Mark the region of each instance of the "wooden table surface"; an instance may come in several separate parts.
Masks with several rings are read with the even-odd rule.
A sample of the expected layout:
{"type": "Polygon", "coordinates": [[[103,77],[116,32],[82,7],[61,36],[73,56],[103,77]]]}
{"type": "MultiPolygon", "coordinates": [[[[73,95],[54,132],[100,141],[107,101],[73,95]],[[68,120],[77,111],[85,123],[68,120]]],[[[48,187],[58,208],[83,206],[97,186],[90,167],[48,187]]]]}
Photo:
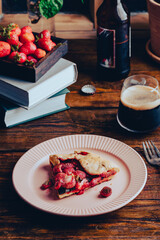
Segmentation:
{"type": "MultiPolygon", "coordinates": [[[[79,74],[78,81],[73,85],[69,87],[70,91],[66,100],[67,104],[71,107],[69,110],[26,123],[20,125],[9,129],[1,129],[0,132],[0,239],[85,239],[117,239],[115,240],[124,239],[153,239],[160,239],[160,168],[153,167],[147,163],[144,157],[142,146],[142,141],[152,139],[160,149],[160,128],[150,133],[137,135],[138,134],[129,133],[120,128],[116,121],[116,116],[118,107],[118,103],[123,80],[118,82],[99,82],[96,78],[96,40],[69,40],[69,52],[66,56],[66,58],[77,63],[79,74]],[[109,137],[117,139],[127,144],[137,151],[142,157],[147,165],[148,173],[148,177],[147,182],[143,190],[135,199],[119,210],[106,214],[98,216],[73,218],[49,214],[34,208],[21,199],[14,190],[12,183],[12,172],[16,163],[25,152],[34,146],[46,140],[57,137],[70,134],[95,134],[109,137]],[[96,95],[91,96],[82,96],[79,91],[83,85],[88,83],[94,85],[97,89],[96,95]]],[[[152,61],[145,52],[145,44],[147,40],[138,39],[132,41],[132,49],[131,70],[130,74],[144,73],[154,76],[160,81],[160,66],[152,61]]]]}

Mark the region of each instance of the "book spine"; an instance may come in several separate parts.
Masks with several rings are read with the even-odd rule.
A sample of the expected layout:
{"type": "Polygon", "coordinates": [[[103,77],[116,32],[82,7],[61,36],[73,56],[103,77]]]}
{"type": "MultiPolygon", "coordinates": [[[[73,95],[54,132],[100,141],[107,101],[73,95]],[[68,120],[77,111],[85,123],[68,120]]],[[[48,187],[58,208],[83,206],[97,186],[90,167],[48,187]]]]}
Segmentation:
{"type": "Polygon", "coordinates": [[[66,107],[61,109],[57,110],[56,111],[41,115],[37,116],[33,118],[27,119],[24,121],[18,122],[12,125],[5,126],[7,125],[5,123],[4,127],[9,128],[13,127],[17,125],[25,123],[31,121],[42,118],[43,117],[45,117],[59,112],[64,111],[70,108],[66,103],[66,107]]]}
{"type": "Polygon", "coordinates": [[[0,106],[0,128],[5,128],[6,127],[5,120],[6,109],[2,106],[0,106]]]}

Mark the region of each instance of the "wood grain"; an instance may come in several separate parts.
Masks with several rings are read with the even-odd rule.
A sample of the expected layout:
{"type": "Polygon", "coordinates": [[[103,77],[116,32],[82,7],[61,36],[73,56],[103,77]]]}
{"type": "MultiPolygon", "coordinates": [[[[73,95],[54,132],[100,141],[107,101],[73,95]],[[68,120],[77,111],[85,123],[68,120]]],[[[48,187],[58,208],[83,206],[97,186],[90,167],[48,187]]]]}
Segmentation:
{"type": "MultiPolygon", "coordinates": [[[[96,39],[96,28],[97,26],[96,21],[96,17],[95,13],[99,5],[102,0],[95,0],[94,5],[92,0],[90,0],[91,4],[91,13],[92,11],[91,17],[80,14],[73,13],[69,14],[64,14],[60,13],[53,17],[49,19],[41,18],[37,24],[31,24],[29,20],[28,15],[23,13],[15,14],[4,14],[3,18],[0,20],[0,24],[5,26],[12,22],[17,23],[21,28],[26,25],[30,24],[32,28],[33,32],[40,32],[46,28],[52,32],[52,35],[55,35],[57,37],[67,39],[96,39]]],[[[136,37],[143,38],[144,36],[149,37],[149,24],[148,13],[144,12],[145,13],[139,13],[131,15],[131,19],[132,37],[136,37]]]]}
{"type": "MultiPolygon", "coordinates": [[[[151,138],[160,149],[160,128],[150,133],[137,135],[125,131],[117,124],[116,117],[121,89],[123,80],[116,82],[99,81],[96,75],[96,40],[69,40],[69,51],[66,58],[77,63],[79,73],[78,82],[69,87],[70,91],[66,99],[67,104],[71,106],[69,110],[39,119],[8,129],[1,129],[0,132],[0,239],[26,239],[30,240],[37,239],[52,239],[57,240],[62,239],[69,240],[73,239],[86,240],[92,239],[95,240],[118,240],[122,239],[139,240],[160,240],[160,169],[152,166],[147,163],[144,157],[142,146],[142,142],[151,138]],[[142,192],[131,202],[124,207],[111,213],[95,217],[79,218],[64,217],[45,213],[32,207],[20,198],[14,190],[12,183],[12,172],[15,165],[19,158],[28,150],[37,144],[52,138],[70,134],[95,134],[114,138],[124,142],[135,149],[142,157],[147,165],[148,175],[147,182],[142,192]],[[97,90],[94,96],[85,96],[81,94],[80,89],[85,84],[93,84],[97,90]]],[[[132,49],[131,70],[130,75],[140,73],[144,73],[157,77],[160,83],[159,65],[153,62],[145,52],[146,39],[132,41],[132,49]]]]}

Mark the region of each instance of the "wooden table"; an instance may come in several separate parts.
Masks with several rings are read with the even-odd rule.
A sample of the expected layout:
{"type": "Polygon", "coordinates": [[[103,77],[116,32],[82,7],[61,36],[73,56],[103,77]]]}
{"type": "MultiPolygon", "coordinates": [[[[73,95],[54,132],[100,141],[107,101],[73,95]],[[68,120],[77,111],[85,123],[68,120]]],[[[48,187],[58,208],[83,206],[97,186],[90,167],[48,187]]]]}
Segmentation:
{"type": "MultiPolygon", "coordinates": [[[[66,58],[77,63],[79,74],[78,81],[74,85],[69,87],[70,91],[66,100],[71,109],[63,112],[17,126],[10,129],[1,129],[0,132],[0,239],[72,239],[135,239],[141,239],[145,240],[150,239],[160,239],[160,169],[152,166],[147,163],[144,157],[142,146],[142,141],[152,139],[160,149],[160,128],[150,133],[140,135],[128,133],[119,127],[116,121],[116,117],[121,87],[123,81],[115,82],[100,82],[95,78],[96,55],[96,40],[69,40],[69,52],[66,58]],[[144,189],[135,199],[124,207],[116,211],[99,216],[79,218],[66,217],[49,214],[36,209],[30,206],[19,197],[15,191],[12,184],[12,171],[19,158],[28,150],[39,143],[49,139],[69,134],[95,134],[114,138],[124,142],[133,148],[143,157],[148,169],[148,179],[144,189]],[[92,96],[82,96],[79,91],[83,85],[88,83],[93,84],[97,89],[96,94],[92,96]]],[[[145,44],[147,39],[143,40],[139,39],[132,42],[132,51],[131,70],[130,74],[141,73],[149,74],[155,77],[160,81],[160,66],[152,61],[145,53],[145,44]]]]}

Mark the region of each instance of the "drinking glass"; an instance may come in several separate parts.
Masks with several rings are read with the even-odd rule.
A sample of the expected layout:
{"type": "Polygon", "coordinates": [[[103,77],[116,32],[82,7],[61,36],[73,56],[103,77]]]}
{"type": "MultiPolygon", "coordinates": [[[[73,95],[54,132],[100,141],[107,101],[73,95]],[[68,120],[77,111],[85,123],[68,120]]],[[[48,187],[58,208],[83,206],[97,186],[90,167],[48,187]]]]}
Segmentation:
{"type": "Polygon", "coordinates": [[[160,126],[160,98],[159,85],[157,79],[148,75],[140,74],[131,76],[124,80],[120,98],[119,107],[117,116],[117,120],[120,126],[129,131],[134,132],[145,132],[153,130],[160,126]]]}

